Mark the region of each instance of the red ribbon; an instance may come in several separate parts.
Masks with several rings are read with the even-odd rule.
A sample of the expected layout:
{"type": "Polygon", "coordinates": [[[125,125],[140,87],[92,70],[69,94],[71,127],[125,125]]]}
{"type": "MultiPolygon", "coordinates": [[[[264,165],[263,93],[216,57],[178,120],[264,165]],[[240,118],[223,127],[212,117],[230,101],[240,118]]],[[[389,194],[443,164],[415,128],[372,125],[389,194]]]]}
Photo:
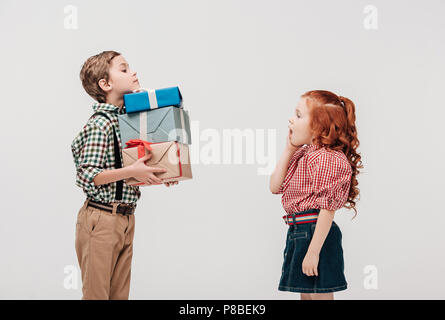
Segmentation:
{"type": "Polygon", "coordinates": [[[138,158],[141,158],[145,156],[145,149],[149,150],[153,150],[152,149],[150,145],[153,144],[150,142],[138,139],[132,139],[126,142],[126,144],[127,145],[124,149],[135,147],[139,148],[138,149],[138,158]]]}

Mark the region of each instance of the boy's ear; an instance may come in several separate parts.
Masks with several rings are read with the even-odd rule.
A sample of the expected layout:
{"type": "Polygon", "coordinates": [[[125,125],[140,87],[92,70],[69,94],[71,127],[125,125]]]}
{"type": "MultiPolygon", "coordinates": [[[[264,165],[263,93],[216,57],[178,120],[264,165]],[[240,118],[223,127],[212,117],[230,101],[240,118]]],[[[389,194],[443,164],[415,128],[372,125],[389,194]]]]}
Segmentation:
{"type": "Polygon", "coordinates": [[[109,92],[112,88],[112,87],[111,83],[108,82],[104,79],[100,79],[98,83],[100,88],[104,91],[107,92],[109,92]]]}

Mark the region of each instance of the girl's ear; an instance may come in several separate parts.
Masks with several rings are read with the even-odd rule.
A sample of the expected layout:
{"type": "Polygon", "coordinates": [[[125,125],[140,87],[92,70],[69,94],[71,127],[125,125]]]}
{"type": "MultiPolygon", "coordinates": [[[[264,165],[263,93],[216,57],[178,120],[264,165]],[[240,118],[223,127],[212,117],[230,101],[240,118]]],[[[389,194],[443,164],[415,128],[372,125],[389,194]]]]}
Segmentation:
{"type": "Polygon", "coordinates": [[[110,91],[112,87],[111,83],[108,82],[104,79],[100,79],[98,83],[99,87],[104,91],[106,92],[110,91]]]}

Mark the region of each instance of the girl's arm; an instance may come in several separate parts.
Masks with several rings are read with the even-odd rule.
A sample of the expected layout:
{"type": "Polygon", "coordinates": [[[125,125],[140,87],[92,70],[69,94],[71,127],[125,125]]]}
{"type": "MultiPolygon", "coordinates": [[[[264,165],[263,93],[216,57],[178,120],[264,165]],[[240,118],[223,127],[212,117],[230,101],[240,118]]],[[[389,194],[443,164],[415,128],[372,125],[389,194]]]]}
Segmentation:
{"type": "Polygon", "coordinates": [[[278,193],[279,188],[280,188],[287,173],[288,166],[291,159],[293,155],[301,146],[297,147],[293,146],[290,142],[288,136],[286,146],[276,166],[274,171],[271,176],[270,181],[270,191],[273,193],[278,193]]]}
{"type": "Polygon", "coordinates": [[[294,152],[290,151],[287,147],[282,154],[271,176],[270,181],[270,191],[273,193],[277,193],[286,175],[288,167],[290,160],[291,159],[294,152]]]}
{"type": "Polygon", "coordinates": [[[331,227],[335,211],[331,211],[326,209],[321,209],[319,213],[315,228],[314,233],[307,251],[302,264],[302,272],[308,276],[318,276],[318,269],[319,255],[324,242],[331,227]]]}
{"type": "Polygon", "coordinates": [[[325,209],[321,209],[319,213],[314,232],[312,239],[308,248],[307,253],[311,253],[314,254],[319,255],[324,242],[331,227],[335,212],[330,210],[325,209]]]}
{"type": "Polygon", "coordinates": [[[335,214],[335,210],[342,208],[347,200],[348,196],[351,177],[351,171],[349,163],[345,161],[339,161],[333,154],[325,153],[312,160],[317,163],[308,166],[308,170],[313,182],[314,193],[317,198],[317,203],[321,209],[318,218],[311,243],[308,248],[308,252],[319,253],[321,249],[326,237],[329,232],[335,214]]]}

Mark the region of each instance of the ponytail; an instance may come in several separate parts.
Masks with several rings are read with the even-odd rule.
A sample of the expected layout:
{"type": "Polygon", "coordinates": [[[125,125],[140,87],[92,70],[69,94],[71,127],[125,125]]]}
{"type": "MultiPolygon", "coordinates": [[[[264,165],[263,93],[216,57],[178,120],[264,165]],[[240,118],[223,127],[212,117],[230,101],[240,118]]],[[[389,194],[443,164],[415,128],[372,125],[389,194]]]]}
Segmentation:
{"type": "Polygon", "coordinates": [[[357,153],[356,150],[360,144],[357,136],[355,109],[354,103],[349,99],[338,95],[341,105],[344,109],[346,114],[347,123],[346,138],[349,142],[346,146],[345,154],[350,162],[352,168],[352,172],[351,185],[348,199],[349,205],[356,213],[355,204],[354,198],[359,195],[359,190],[357,187],[358,183],[356,177],[359,172],[358,168],[363,168],[360,154],[357,153]]]}

